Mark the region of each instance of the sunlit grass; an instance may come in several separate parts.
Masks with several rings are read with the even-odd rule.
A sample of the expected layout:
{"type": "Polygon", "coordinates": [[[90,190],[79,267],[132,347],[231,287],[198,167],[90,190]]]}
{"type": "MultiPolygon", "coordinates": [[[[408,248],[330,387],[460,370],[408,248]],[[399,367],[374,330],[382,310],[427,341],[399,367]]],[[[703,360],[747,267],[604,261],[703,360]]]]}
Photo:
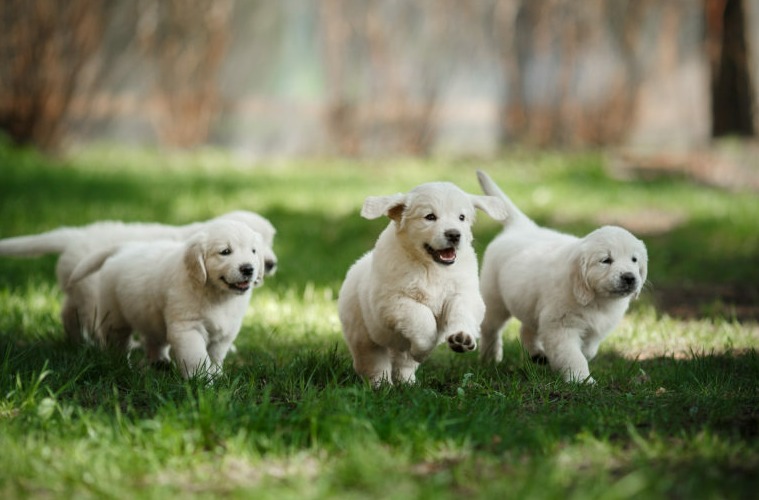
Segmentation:
{"type": "MultiPolygon", "coordinates": [[[[746,498],[758,491],[757,407],[759,403],[759,326],[730,315],[730,304],[694,306],[688,319],[660,309],[655,294],[687,283],[756,286],[759,243],[755,223],[759,202],[754,194],[724,192],[678,179],[621,182],[607,175],[602,154],[512,151],[497,159],[257,160],[214,150],[173,153],[106,147],[81,151],[68,158],[49,160],[33,152],[0,147],[0,238],[108,218],[183,223],[238,209],[257,210],[276,224],[280,271],[255,290],[233,353],[226,359],[224,376],[210,386],[203,380],[182,381],[175,372],[131,367],[119,354],[66,344],[58,316],[62,295],[54,281],[55,258],[0,259],[0,491],[2,498],[73,497],[164,498],[168,496],[266,498],[746,498]],[[591,363],[597,387],[571,387],[544,366],[532,364],[519,346],[518,322],[512,320],[504,330],[504,362],[497,367],[480,365],[475,352],[460,356],[441,347],[420,367],[417,386],[372,388],[354,374],[337,317],[336,296],[347,267],[371,246],[386,222],[360,219],[359,210],[365,196],[403,191],[428,180],[451,180],[473,193],[479,192],[474,174],[484,168],[536,221],[579,234],[614,220],[639,223],[651,257],[650,285],[591,363]],[[675,225],[647,233],[656,219],[671,214],[675,225]]],[[[474,228],[478,253],[500,228],[481,214],[474,228]]]]}

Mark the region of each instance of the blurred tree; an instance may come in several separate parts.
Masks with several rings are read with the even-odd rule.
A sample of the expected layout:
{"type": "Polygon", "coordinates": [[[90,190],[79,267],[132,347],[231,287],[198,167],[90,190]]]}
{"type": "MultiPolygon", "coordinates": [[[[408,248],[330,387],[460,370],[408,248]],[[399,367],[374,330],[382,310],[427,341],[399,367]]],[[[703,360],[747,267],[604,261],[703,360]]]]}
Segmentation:
{"type": "Polygon", "coordinates": [[[437,115],[438,89],[444,82],[438,79],[436,64],[440,59],[439,51],[433,49],[444,45],[450,24],[456,21],[453,2],[390,3],[374,0],[359,3],[348,0],[326,0],[320,4],[320,19],[324,51],[326,95],[325,123],[330,142],[340,153],[352,155],[382,151],[393,151],[405,154],[422,155],[429,153],[433,140],[437,115]]]}
{"type": "MultiPolygon", "coordinates": [[[[658,130],[671,122],[697,138],[699,126],[687,120],[693,116],[684,109],[704,106],[703,122],[711,118],[713,136],[730,134],[754,136],[754,100],[746,33],[745,0],[705,0],[700,5],[689,2],[657,2],[649,0],[512,0],[497,2],[494,16],[505,84],[501,110],[501,142],[524,142],[535,145],[605,145],[623,143],[634,127],[658,130]],[[711,109],[707,97],[692,89],[701,87],[702,83],[693,81],[687,89],[689,77],[706,78],[711,66],[711,109]],[[705,31],[707,56],[701,50],[705,31]],[[693,69],[701,66],[706,70],[703,74],[693,69]]],[[[669,142],[678,142],[676,134],[672,133],[669,142]]]]}
{"type": "Polygon", "coordinates": [[[57,149],[75,125],[85,129],[92,126],[94,107],[100,117],[117,115],[124,112],[114,100],[114,82],[104,86],[105,75],[124,75],[124,68],[141,78],[153,82],[151,95],[138,107],[150,117],[160,143],[178,147],[189,147],[207,142],[211,126],[221,109],[217,78],[229,35],[229,19],[234,0],[167,0],[162,2],[121,0],[106,2],[98,0],[4,0],[0,5],[0,126],[16,143],[29,143],[48,150],[57,149]],[[136,47],[142,57],[124,64],[125,54],[136,47]]]}
{"type": "Polygon", "coordinates": [[[104,31],[105,8],[103,2],[88,0],[70,0],[63,2],[52,0],[4,0],[0,5],[0,113],[0,128],[15,142],[21,144],[34,144],[50,151],[60,146],[69,109],[74,99],[87,85],[84,77],[94,75],[93,71],[85,72],[86,65],[94,63],[93,56],[100,46],[104,31]]]}
{"type": "Polygon", "coordinates": [[[157,75],[149,110],[161,144],[177,147],[193,147],[207,142],[212,125],[222,108],[219,92],[218,76],[221,64],[225,56],[229,37],[229,22],[234,0],[167,0],[159,2],[147,0],[139,2],[139,16],[137,34],[139,44],[145,57],[155,63],[157,75]]]}
{"type": "Polygon", "coordinates": [[[647,0],[587,0],[579,3],[569,0],[515,0],[497,2],[493,18],[505,84],[501,112],[501,142],[524,142],[535,145],[577,145],[617,143],[626,135],[635,108],[637,84],[641,79],[641,63],[639,53],[642,14],[650,4],[647,0]]]}
{"type": "Polygon", "coordinates": [[[712,98],[711,108],[712,116],[712,136],[717,137],[727,135],[752,136],[755,134],[753,112],[754,102],[746,36],[746,23],[743,0],[705,0],[707,35],[707,42],[712,78],[711,82],[712,98]]]}

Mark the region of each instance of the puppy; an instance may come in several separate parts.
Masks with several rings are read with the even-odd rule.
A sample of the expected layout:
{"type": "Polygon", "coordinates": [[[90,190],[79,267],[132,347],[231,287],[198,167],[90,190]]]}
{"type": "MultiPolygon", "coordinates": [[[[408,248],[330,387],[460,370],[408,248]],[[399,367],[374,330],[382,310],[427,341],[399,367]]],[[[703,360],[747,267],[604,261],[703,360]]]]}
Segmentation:
{"type": "Polygon", "coordinates": [[[495,219],[502,220],[507,216],[503,202],[495,197],[469,195],[451,183],[436,182],[421,185],[406,194],[367,198],[360,213],[364,218],[373,219],[386,215],[392,220],[379,237],[373,250],[362,257],[349,269],[338,297],[339,316],[356,372],[370,380],[376,386],[383,382],[414,382],[416,368],[440,342],[447,341],[451,349],[457,352],[474,350],[479,334],[479,326],[484,313],[484,304],[478,292],[477,261],[472,245],[471,227],[475,217],[475,208],[479,208],[495,219]]]}
{"type": "Polygon", "coordinates": [[[535,361],[548,361],[552,369],[561,373],[566,381],[595,383],[589,372],[588,362],[596,355],[600,343],[621,320],[632,298],[638,296],[647,276],[647,251],[644,243],[621,227],[605,226],[579,238],[540,227],[522,213],[484,172],[478,171],[478,178],[484,193],[501,198],[508,208],[509,218],[502,233],[487,247],[483,259],[480,288],[486,305],[486,314],[481,326],[482,340],[480,358],[486,361],[500,362],[502,358],[502,342],[500,331],[506,320],[513,316],[521,322],[521,343],[535,361]]]}
{"type": "Polygon", "coordinates": [[[91,309],[98,312],[95,336],[100,343],[127,352],[132,331],[140,333],[148,362],[165,361],[169,350],[185,379],[205,369],[211,374],[219,372],[224,359],[241,326],[253,287],[262,281],[265,267],[263,254],[266,247],[260,235],[241,222],[229,220],[215,220],[205,224],[184,242],[167,240],[152,242],[134,242],[96,252],[82,260],[71,273],[70,286],[93,274],[99,292],[91,309]]]}
{"type": "MultiPolygon", "coordinates": [[[[87,255],[111,248],[115,245],[135,241],[145,241],[168,240],[183,241],[198,231],[204,223],[200,222],[182,226],[174,226],[155,223],[126,223],[114,221],[103,221],[80,227],[63,227],[41,234],[0,239],[0,255],[19,256],[33,256],[47,254],[60,254],[56,267],[58,284],[66,293],[61,313],[62,323],[69,339],[77,342],[89,337],[94,328],[96,313],[87,305],[94,303],[98,293],[94,278],[80,280],[74,285],[68,286],[72,271],[87,255]]],[[[267,276],[273,275],[277,267],[277,258],[273,250],[273,242],[276,231],[267,219],[255,213],[246,211],[233,211],[211,220],[234,220],[244,223],[262,236],[265,245],[263,249],[267,276]]]]}

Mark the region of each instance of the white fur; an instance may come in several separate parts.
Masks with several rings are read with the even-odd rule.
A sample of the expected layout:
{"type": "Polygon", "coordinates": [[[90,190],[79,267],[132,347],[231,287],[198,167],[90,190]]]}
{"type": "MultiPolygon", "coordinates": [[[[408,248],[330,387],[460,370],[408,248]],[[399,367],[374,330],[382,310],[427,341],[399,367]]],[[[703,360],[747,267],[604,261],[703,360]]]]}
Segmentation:
{"type": "Polygon", "coordinates": [[[487,248],[483,257],[480,288],[486,305],[486,314],[482,326],[481,360],[498,362],[502,361],[502,339],[499,331],[512,315],[520,321],[522,345],[534,359],[546,358],[552,368],[561,373],[566,381],[595,382],[590,375],[588,363],[596,354],[600,343],[621,320],[632,298],[638,296],[647,277],[647,253],[645,245],[626,230],[615,226],[602,227],[581,238],[540,227],[519,210],[484,172],[477,172],[484,193],[502,198],[509,209],[509,218],[502,233],[487,248]]]}
{"type": "MultiPolygon", "coordinates": [[[[91,277],[79,281],[67,289],[72,271],[84,258],[92,253],[110,249],[115,245],[129,242],[167,240],[182,241],[198,231],[204,223],[200,222],[182,226],[174,226],[155,223],[127,223],[115,221],[103,221],[80,227],[63,227],[41,234],[0,239],[0,255],[17,256],[33,256],[45,254],[60,254],[56,267],[56,273],[59,285],[66,293],[61,313],[64,329],[71,340],[78,341],[90,334],[94,327],[96,312],[89,307],[97,298],[96,280],[91,277]]],[[[263,250],[266,263],[266,275],[272,275],[276,270],[277,258],[273,250],[273,242],[276,231],[267,219],[253,212],[243,211],[232,211],[211,220],[234,220],[244,223],[262,236],[265,246],[263,250]]]]}
{"type": "Polygon", "coordinates": [[[90,275],[96,280],[99,293],[92,308],[97,311],[96,338],[104,345],[127,351],[133,330],[141,335],[148,362],[164,361],[169,350],[184,377],[189,377],[201,370],[208,370],[211,374],[218,372],[231,345],[238,334],[253,286],[263,279],[264,265],[263,251],[265,247],[261,236],[246,225],[233,220],[216,220],[199,226],[199,230],[184,242],[165,240],[154,242],[133,242],[94,253],[82,260],[70,275],[71,286],[90,275]]]}
{"type": "Polygon", "coordinates": [[[484,305],[478,291],[477,262],[472,245],[471,226],[475,217],[475,208],[480,208],[494,218],[501,220],[506,217],[505,207],[498,198],[467,194],[451,183],[427,183],[406,194],[366,198],[361,214],[370,220],[386,214],[392,221],[379,237],[373,250],[362,257],[349,269],[338,298],[338,307],[344,335],[351,352],[356,373],[368,378],[376,385],[382,382],[413,382],[418,364],[425,359],[440,342],[447,341],[453,351],[461,352],[474,349],[479,335],[479,326],[484,313],[484,305]],[[459,234],[459,241],[454,244],[455,234],[459,234]]]}

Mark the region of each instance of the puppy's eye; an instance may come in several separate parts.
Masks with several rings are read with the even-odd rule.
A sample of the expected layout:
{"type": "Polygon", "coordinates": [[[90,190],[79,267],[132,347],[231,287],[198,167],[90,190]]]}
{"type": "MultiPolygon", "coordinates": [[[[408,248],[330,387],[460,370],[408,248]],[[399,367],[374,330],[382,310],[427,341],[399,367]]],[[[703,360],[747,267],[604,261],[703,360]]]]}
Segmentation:
{"type": "Polygon", "coordinates": [[[256,250],[254,247],[252,250],[253,255],[254,254],[256,254],[256,250]]]}
{"type": "Polygon", "coordinates": [[[219,252],[220,255],[227,256],[232,254],[232,250],[229,248],[225,248],[219,252]]]}
{"type": "Polygon", "coordinates": [[[461,221],[465,221],[466,220],[466,216],[463,214],[462,213],[459,217],[460,222],[461,221]]]}
{"type": "Polygon", "coordinates": [[[599,261],[603,264],[610,265],[613,263],[613,259],[610,257],[606,257],[599,261]]]}
{"type": "Polygon", "coordinates": [[[435,214],[431,213],[425,216],[425,218],[426,220],[431,221],[435,221],[437,220],[437,216],[435,214]]]}
{"type": "Polygon", "coordinates": [[[633,257],[632,260],[633,263],[637,263],[638,262],[638,258],[637,257],[633,257]]]}

